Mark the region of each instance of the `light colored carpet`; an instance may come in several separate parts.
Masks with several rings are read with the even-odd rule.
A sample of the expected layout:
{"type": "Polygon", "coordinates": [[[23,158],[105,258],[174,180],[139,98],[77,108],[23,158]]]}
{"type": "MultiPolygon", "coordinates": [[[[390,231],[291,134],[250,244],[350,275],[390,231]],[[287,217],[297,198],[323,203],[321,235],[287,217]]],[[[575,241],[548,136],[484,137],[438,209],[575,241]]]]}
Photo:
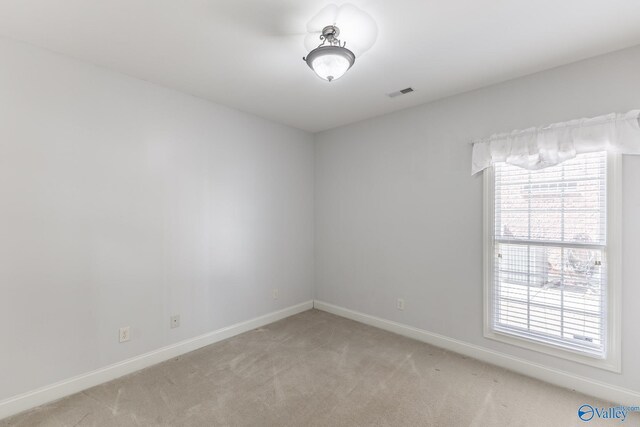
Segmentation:
{"type": "MultiPolygon", "coordinates": [[[[610,406],[596,399],[560,388],[406,338],[316,310],[311,310],[258,329],[254,330],[22,414],[0,421],[0,426],[120,426],[142,425],[191,426],[479,426],[536,426],[619,425],[619,421],[594,419],[586,424],[577,417],[578,407],[585,403],[600,406],[610,406]]],[[[640,425],[638,414],[631,414],[623,425],[640,425]]]]}

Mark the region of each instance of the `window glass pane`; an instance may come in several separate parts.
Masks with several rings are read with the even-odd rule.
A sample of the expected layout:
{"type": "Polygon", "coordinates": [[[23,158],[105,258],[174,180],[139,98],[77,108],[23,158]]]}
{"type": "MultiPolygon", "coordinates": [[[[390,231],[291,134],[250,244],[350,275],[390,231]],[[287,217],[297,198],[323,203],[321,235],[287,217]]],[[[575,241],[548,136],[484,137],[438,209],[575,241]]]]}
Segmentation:
{"type": "Polygon", "coordinates": [[[495,218],[493,316],[493,329],[602,357],[605,349],[606,265],[606,153],[583,154],[561,165],[537,171],[529,171],[506,164],[498,164],[495,168],[495,218]]]}
{"type": "Polygon", "coordinates": [[[507,239],[520,239],[562,242],[575,242],[601,244],[606,244],[606,153],[594,153],[581,155],[560,165],[537,171],[529,171],[504,163],[495,166],[495,201],[496,205],[495,218],[495,236],[507,239]]]}

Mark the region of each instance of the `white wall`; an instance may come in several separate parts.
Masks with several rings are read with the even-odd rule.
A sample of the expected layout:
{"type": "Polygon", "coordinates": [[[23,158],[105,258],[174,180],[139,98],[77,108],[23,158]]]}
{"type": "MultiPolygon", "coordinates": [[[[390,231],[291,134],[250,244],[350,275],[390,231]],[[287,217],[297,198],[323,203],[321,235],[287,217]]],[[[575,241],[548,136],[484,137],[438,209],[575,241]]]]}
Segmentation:
{"type": "Polygon", "coordinates": [[[497,132],[640,108],[640,47],[631,49],[577,63],[396,113],[325,132],[316,135],[316,299],[343,307],[416,327],[573,373],[634,390],[640,391],[640,339],[638,335],[640,290],[640,156],[626,157],[623,162],[623,251],[623,371],[621,375],[484,339],[482,328],[482,176],[470,176],[471,156],[470,141],[497,132]],[[397,296],[406,299],[405,312],[394,309],[397,296]]]}
{"type": "Polygon", "coordinates": [[[104,366],[209,331],[311,299],[313,275],[313,138],[310,134],[22,44],[0,38],[0,399],[104,366]],[[118,328],[129,324],[133,330],[131,343],[118,344],[118,328]],[[169,316],[179,312],[182,327],[169,330],[169,316]],[[273,301],[270,289],[279,288],[280,298],[273,301]]]}

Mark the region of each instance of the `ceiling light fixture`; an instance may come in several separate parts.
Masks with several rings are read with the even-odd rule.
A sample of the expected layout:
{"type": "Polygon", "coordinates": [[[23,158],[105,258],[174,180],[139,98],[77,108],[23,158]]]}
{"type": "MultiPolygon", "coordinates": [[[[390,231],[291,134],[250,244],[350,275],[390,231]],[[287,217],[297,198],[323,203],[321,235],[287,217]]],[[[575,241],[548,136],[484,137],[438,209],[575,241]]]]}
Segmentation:
{"type": "Polygon", "coordinates": [[[314,72],[321,78],[330,82],[341,77],[351,68],[355,61],[355,56],[353,52],[345,47],[347,42],[341,42],[338,38],[340,31],[338,27],[334,25],[330,25],[323,28],[320,36],[321,44],[313,50],[303,59],[314,72]]]}

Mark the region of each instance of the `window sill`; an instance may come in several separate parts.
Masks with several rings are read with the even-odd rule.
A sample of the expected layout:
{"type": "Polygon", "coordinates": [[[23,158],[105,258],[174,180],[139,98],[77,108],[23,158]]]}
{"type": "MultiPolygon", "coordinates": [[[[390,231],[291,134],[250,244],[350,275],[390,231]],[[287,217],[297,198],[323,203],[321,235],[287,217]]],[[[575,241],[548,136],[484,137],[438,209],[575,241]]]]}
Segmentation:
{"type": "Polygon", "coordinates": [[[621,373],[621,361],[619,355],[611,355],[610,351],[608,358],[599,358],[583,354],[577,351],[561,348],[553,345],[540,342],[493,330],[485,330],[484,335],[485,338],[522,348],[553,356],[559,358],[591,366],[608,371],[616,373],[621,373]]]}

